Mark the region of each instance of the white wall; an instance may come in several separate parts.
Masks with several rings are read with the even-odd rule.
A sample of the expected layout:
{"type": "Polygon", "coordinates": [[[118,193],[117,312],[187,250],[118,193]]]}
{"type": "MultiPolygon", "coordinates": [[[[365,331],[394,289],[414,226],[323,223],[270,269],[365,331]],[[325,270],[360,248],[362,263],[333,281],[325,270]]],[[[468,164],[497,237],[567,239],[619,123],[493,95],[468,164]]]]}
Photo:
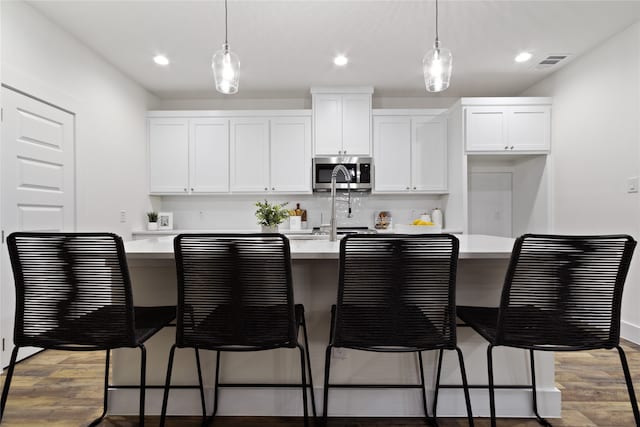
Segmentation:
{"type": "Polygon", "coordinates": [[[156,108],[158,100],[69,34],[48,20],[32,7],[20,1],[2,2],[1,43],[2,82],[34,96],[76,112],[76,160],[77,230],[109,230],[128,238],[132,229],[141,228],[145,222],[144,212],[150,209],[150,200],[147,192],[145,110],[156,108]],[[120,210],[126,210],[128,218],[126,223],[120,223],[120,210]]]}
{"type": "MultiPolygon", "coordinates": [[[[627,233],[640,240],[640,202],[638,193],[630,194],[626,192],[626,178],[640,175],[640,24],[635,24],[541,82],[524,92],[525,96],[553,96],[552,128],[553,224],[556,233],[627,233]]],[[[625,290],[622,316],[624,337],[640,342],[640,250],[637,249],[625,290]]]]}

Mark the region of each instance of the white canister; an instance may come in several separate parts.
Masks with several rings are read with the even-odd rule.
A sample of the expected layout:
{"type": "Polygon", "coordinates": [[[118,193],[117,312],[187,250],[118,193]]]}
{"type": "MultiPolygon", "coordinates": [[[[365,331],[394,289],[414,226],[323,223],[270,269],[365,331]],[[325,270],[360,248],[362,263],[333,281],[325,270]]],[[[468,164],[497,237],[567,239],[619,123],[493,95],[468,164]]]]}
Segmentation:
{"type": "Polygon", "coordinates": [[[442,211],[438,208],[436,208],[432,210],[431,214],[432,222],[437,226],[444,227],[444,222],[443,215],[442,211]]]}
{"type": "Polygon", "coordinates": [[[289,226],[290,230],[301,230],[301,225],[302,221],[301,220],[302,216],[290,216],[289,219],[289,226]]]}

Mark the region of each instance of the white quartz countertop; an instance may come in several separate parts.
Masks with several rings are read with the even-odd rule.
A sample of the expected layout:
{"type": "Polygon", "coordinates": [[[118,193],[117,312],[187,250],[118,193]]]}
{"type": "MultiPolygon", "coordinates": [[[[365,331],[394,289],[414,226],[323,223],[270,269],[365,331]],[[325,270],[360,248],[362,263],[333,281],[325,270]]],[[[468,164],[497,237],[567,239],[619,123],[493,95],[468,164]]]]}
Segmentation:
{"type": "MultiPolygon", "coordinates": [[[[459,249],[459,258],[464,259],[509,258],[515,239],[502,237],[482,235],[457,235],[460,244],[459,249]]],[[[168,236],[125,242],[125,249],[128,259],[134,260],[155,259],[173,259],[173,237],[168,236]]],[[[327,240],[290,240],[291,255],[292,259],[339,259],[339,242],[331,242],[327,240]]]]}

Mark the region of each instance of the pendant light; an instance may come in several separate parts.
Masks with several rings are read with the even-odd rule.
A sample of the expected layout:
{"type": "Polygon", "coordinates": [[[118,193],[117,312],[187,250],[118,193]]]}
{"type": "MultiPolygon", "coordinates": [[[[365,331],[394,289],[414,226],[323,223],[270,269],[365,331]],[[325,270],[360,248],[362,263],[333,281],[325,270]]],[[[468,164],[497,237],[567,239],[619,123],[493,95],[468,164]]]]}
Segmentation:
{"type": "Polygon", "coordinates": [[[238,92],[240,63],[239,58],[234,52],[230,51],[227,34],[228,30],[227,17],[227,0],[225,0],[225,41],[220,50],[215,53],[212,60],[212,67],[217,91],[224,94],[234,94],[238,92]]]}
{"type": "Polygon", "coordinates": [[[438,35],[438,0],[436,0],[435,5],[436,11],[435,18],[436,35],[433,49],[427,52],[423,59],[423,70],[426,89],[429,92],[440,92],[446,90],[449,86],[452,69],[452,54],[449,49],[441,47],[438,35]]]}

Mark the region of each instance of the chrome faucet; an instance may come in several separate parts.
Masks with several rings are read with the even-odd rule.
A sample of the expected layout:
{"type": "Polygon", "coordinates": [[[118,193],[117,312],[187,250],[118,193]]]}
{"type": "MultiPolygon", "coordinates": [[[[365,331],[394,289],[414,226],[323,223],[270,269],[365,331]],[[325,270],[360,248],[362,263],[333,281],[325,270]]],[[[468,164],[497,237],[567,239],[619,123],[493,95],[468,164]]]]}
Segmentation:
{"type": "Polygon", "coordinates": [[[331,210],[330,233],[330,241],[337,241],[337,231],[336,208],[336,183],[337,175],[340,171],[344,175],[347,182],[348,196],[348,217],[351,218],[351,208],[350,187],[352,179],[351,174],[347,168],[342,163],[334,167],[331,176],[331,195],[332,201],[331,210]]]}

